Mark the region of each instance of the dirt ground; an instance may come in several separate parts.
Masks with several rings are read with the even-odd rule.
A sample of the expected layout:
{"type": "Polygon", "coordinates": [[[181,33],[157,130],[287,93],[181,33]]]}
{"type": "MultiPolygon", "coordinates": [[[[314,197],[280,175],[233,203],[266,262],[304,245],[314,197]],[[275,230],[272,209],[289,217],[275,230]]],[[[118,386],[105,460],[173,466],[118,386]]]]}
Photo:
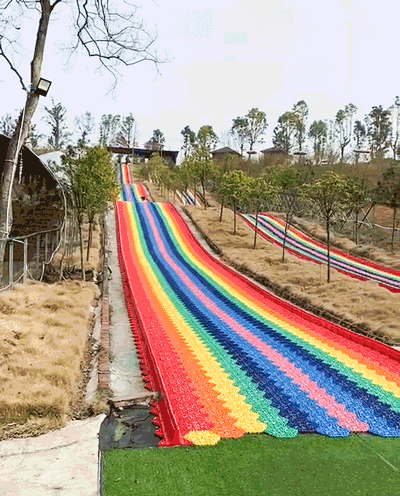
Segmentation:
{"type": "MultiPolygon", "coordinates": [[[[258,237],[256,249],[253,249],[254,231],[238,218],[237,234],[233,236],[233,211],[224,208],[223,221],[219,222],[219,204],[209,195],[208,200],[211,206],[205,210],[199,207],[187,206],[184,209],[197,226],[210,245],[226,262],[247,275],[252,277],[276,294],[312,312],[360,333],[370,336],[392,345],[400,345],[400,294],[394,294],[372,282],[357,281],[332,269],[330,283],[326,283],[326,267],[302,260],[287,254],[285,263],[281,262],[282,253],[280,248],[258,237]]],[[[391,255],[385,251],[371,247],[367,251],[342,235],[335,239],[337,246],[355,251],[362,256],[364,252],[375,255],[375,259],[400,269],[400,257],[391,255]]],[[[165,201],[153,184],[146,183],[155,201],[165,201]]],[[[324,231],[314,220],[315,230],[322,237],[326,235],[324,231]]]]}

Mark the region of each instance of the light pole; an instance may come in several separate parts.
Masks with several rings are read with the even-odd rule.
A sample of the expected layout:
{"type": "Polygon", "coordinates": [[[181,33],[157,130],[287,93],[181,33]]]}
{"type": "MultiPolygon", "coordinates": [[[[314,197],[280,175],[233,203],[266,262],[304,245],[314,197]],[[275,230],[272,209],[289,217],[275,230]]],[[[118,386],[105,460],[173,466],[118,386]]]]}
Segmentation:
{"type": "Polygon", "coordinates": [[[31,95],[41,95],[46,96],[51,85],[50,81],[40,78],[36,88],[31,87],[27,95],[27,100],[22,110],[15,136],[12,137],[9,144],[6,157],[2,181],[3,191],[2,190],[0,201],[2,205],[0,215],[1,222],[0,227],[0,283],[2,282],[3,270],[4,252],[9,235],[12,226],[10,225],[12,217],[11,211],[12,207],[12,190],[14,183],[14,179],[20,151],[20,143],[23,132],[25,116],[31,95]]]}

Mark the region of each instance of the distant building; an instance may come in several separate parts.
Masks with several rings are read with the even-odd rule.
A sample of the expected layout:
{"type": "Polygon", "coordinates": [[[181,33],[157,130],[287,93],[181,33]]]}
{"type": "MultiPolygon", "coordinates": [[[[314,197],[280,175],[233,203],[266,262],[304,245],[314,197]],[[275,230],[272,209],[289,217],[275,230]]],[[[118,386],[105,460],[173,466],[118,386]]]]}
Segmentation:
{"type": "Polygon", "coordinates": [[[174,164],[176,164],[179,151],[164,150],[157,151],[149,149],[143,148],[136,148],[116,146],[108,146],[107,149],[113,153],[118,154],[130,155],[134,158],[145,161],[146,159],[150,159],[153,154],[160,154],[164,158],[168,159],[174,164]]]}
{"type": "Polygon", "coordinates": [[[213,159],[217,159],[225,157],[227,155],[233,155],[240,156],[240,154],[234,150],[229,147],[224,147],[219,149],[218,149],[211,152],[212,154],[213,159]]]}
{"type": "Polygon", "coordinates": [[[261,151],[264,155],[289,155],[281,148],[272,147],[261,151]]]}

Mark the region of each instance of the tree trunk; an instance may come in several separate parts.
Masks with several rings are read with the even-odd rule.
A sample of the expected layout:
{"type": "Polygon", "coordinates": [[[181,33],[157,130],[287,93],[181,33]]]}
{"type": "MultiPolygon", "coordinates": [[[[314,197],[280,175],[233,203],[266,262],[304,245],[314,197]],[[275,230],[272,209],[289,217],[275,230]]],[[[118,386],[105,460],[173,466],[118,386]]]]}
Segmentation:
{"type": "Polygon", "coordinates": [[[194,183],[193,193],[194,201],[194,205],[196,205],[196,195],[197,191],[196,187],[196,183],[194,183]]]}
{"type": "Polygon", "coordinates": [[[222,197],[221,206],[220,213],[219,222],[222,222],[222,217],[223,213],[224,203],[225,198],[224,196],[222,197]]]}
{"type": "Polygon", "coordinates": [[[356,245],[358,245],[358,210],[356,210],[356,228],[355,237],[356,245]]]}
{"type": "Polygon", "coordinates": [[[393,218],[392,231],[391,244],[391,248],[392,254],[394,251],[394,239],[395,235],[396,219],[397,207],[394,207],[393,210],[393,218]]]}
{"type": "Polygon", "coordinates": [[[329,220],[328,218],[326,222],[327,238],[327,281],[329,284],[330,280],[330,225],[329,220]]]}
{"type": "Polygon", "coordinates": [[[287,216],[286,215],[285,229],[284,234],[283,245],[282,258],[282,262],[286,261],[285,260],[285,253],[286,243],[287,233],[290,221],[289,217],[287,216]]]}
{"type": "Polygon", "coordinates": [[[83,252],[83,242],[82,229],[82,225],[80,222],[78,227],[79,233],[79,238],[80,250],[81,262],[82,276],[82,280],[85,281],[85,268],[83,252]]]}
{"type": "MultiPolygon", "coordinates": [[[[0,284],[2,281],[3,267],[6,242],[12,226],[12,190],[20,149],[28,134],[30,124],[37,107],[40,96],[31,91],[27,96],[24,110],[21,114],[16,128],[10,141],[7,152],[2,180],[2,190],[0,200],[0,284]]],[[[41,0],[41,16],[38,28],[34,53],[31,63],[31,89],[36,89],[38,83],[40,78],[46,39],[51,12],[50,0],[41,0]]]]}
{"type": "Polygon", "coordinates": [[[236,201],[234,201],[234,230],[233,234],[236,235],[236,201]]]}
{"type": "Polygon", "coordinates": [[[255,231],[254,236],[254,240],[253,249],[257,248],[256,247],[257,233],[258,222],[259,210],[257,207],[256,214],[255,231]]]}
{"type": "Polygon", "coordinates": [[[207,206],[205,194],[205,182],[203,182],[202,185],[203,196],[204,208],[205,210],[207,207],[207,206]]]}
{"type": "Polygon", "coordinates": [[[90,220],[89,222],[88,241],[87,246],[86,261],[88,261],[89,260],[90,250],[92,243],[93,225],[93,220],[90,220]]]}

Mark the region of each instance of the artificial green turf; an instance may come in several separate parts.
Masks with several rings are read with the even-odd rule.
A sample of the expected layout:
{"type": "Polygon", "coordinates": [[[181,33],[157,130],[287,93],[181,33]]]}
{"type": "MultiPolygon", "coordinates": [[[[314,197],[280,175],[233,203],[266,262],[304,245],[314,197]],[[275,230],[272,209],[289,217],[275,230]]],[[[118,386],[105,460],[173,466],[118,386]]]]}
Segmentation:
{"type": "Polygon", "coordinates": [[[151,496],[174,496],[178,495],[199,496],[298,496],[302,495],[351,496],[400,496],[400,439],[385,439],[368,436],[363,437],[355,436],[343,439],[332,439],[320,436],[299,436],[295,439],[279,439],[264,435],[223,440],[214,447],[195,447],[161,448],[141,450],[117,450],[104,454],[104,496],[136,495],[151,496]]]}

